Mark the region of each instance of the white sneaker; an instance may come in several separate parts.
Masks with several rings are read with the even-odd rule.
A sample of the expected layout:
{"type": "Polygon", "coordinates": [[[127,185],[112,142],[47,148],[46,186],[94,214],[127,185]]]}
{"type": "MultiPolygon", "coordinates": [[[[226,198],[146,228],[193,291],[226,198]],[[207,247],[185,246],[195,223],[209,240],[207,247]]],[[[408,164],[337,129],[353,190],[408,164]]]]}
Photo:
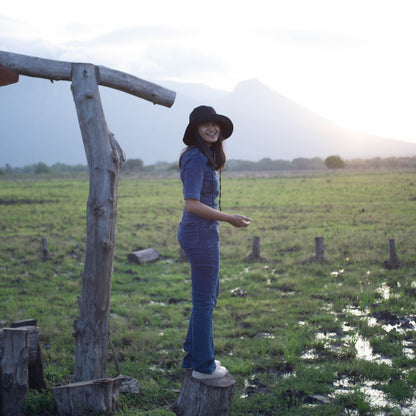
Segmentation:
{"type": "Polygon", "coordinates": [[[197,379],[215,379],[224,377],[228,372],[228,371],[225,367],[221,366],[217,366],[214,372],[210,374],[198,372],[198,371],[193,370],[192,374],[192,378],[193,377],[197,379]]]}
{"type": "MultiPolygon", "coordinates": [[[[220,366],[221,366],[221,362],[219,360],[215,360],[215,363],[217,367],[220,366]]],[[[187,369],[191,369],[191,367],[187,367],[189,368],[184,368],[187,369]]]]}

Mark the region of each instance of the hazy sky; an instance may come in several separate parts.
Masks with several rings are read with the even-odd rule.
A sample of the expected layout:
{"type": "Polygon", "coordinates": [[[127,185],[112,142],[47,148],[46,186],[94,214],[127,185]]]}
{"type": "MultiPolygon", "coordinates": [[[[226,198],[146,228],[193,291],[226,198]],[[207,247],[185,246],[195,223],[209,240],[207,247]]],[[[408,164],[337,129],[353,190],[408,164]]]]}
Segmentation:
{"type": "Polygon", "coordinates": [[[161,84],[166,80],[201,83],[217,88],[231,91],[239,81],[255,78],[287,97],[350,129],[416,142],[416,64],[415,51],[416,31],[415,16],[416,2],[412,0],[268,0],[247,1],[243,0],[115,0],[58,2],[54,0],[21,0],[3,2],[0,11],[0,50],[60,60],[90,62],[129,72],[141,78],[161,84]]]}

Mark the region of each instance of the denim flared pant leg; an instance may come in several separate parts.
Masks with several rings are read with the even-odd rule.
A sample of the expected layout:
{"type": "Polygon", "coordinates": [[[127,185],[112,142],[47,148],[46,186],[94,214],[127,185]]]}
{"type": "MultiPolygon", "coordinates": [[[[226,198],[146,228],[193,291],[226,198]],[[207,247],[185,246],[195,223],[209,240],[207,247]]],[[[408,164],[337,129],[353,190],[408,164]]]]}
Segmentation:
{"type": "Polygon", "coordinates": [[[215,370],[215,355],[212,318],[214,309],[219,295],[219,247],[218,224],[199,223],[190,225],[186,224],[180,226],[178,232],[178,238],[181,245],[187,255],[191,265],[192,291],[192,310],[184,346],[186,354],[182,363],[183,368],[192,368],[197,371],[210,374],[215,370]]]}

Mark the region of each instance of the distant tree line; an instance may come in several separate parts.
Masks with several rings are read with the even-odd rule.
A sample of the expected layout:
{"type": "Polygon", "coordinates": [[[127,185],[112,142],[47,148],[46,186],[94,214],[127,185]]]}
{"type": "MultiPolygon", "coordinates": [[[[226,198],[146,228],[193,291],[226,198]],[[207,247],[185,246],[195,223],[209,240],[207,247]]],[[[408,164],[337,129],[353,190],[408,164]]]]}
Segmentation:
{"type": "MultiPolygon", "coordinates": [[[[344,169],[355,170],[384,169],[388,170],[393,169],[416,169],[416,156],[412,157],[398,157],[343,160],[339,155],[332,155],[324,159],[318,157],[312,158],[296,158],[291,161],[285,160],[274,160],[267,157],[256,162],[241,160],[228,160],[224,170],[232,172],[251,171],[255,172],[266,171],[303,171],[344,169]]],[[[4,167],[0,167],[0,176],[9,175],[49,175],[60,174],[64,175],[83,174],[88,173],[88,166],[79,164],[77,165],[69,165],[61,163],[56,163],[50,166],[42,162],[40,162],[29,166],[21,167],[13,167],[8,164],[4,167]]],[[[121,173],[128,175],[141,172],[150,173],[174,172],[178,171],[178,163],[160,162],[146,166],[141,159],[128,159],[123,165],[121,173]]]]}
{"type": "Polygon", "coordinates": [[[4,168],[0,168],[0,175],[30,175],[51,174],[74,173],[83,173],[88,172],[88,166],[80,164],[76,165],[71,165],[60,163],[56,163],[50,166],[49,166],[43,162],[40,162],[32,165],[28,165],[24,167],[13,167],[9,164],[6,164],[4,168]]]}

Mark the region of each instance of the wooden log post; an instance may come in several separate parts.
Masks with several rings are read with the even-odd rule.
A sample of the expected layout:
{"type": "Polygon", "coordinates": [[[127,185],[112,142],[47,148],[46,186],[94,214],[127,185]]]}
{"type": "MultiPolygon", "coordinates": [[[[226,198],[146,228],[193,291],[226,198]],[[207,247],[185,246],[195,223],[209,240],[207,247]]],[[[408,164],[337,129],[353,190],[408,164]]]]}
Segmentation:
{"type": "Polygon", "coordinates": [[[152,262],[159,260],[160,256],[158,252],[153,248],[149,248],[147,249],[141,250],[130,253],[127,257],[129,262],[140,264],[152,262]]]}
{"type": "Polygon", "coordinates": [[[106,377],[107,363],[107,352],[109,340],[109,311],[115,239],[115,231],[117,212],[117,199],[118,179],[121,166],[125,158],[124,153],[107,126],[97,85],[107,86],[171,108],[176,97],[174,92],[126,73],[91,64],[63,62],[0,51],[0,65],[17,74],[54,80],[65,80],[72,81],[71,87],[89,168],[90,188],[87,206],[87,232],[86,255],[83,274],[81,295],[79,301],[80,315],[74,323],[75,351],[74,379],[80,381],[101,379],[106,377]]]}
{"type": "Polygon", "coordinates": [[[320,262],[324,261],[324,238],[322,237],[315,237],[315,257],[316,261],[320,262]]]}
{"type": "Polygon", "coordinates": [[[184,262],[188,261],[188,257],[185,251],[180,247],[179,252],[179,256],[178,261],[180,262],[184,262]]]}
{"type": "Polygon", "coordinates": [[[260,254],[260,238],[259,236],[255,236],[253,239],[252,256],[254,259],[258,259],[261,257],[260,254]]]}
{"type": "Polygon", "coordinates": [[[179,416],[225,416],[229,415],[230,410],[236,385],[236,381],[229,373],[224,377],[217,379],[198,380],[192,377],[192,370],[186,370],[183,381],[181,390],[178,399],[172,406],[172,411],[179,416]]]}
{"type": "Polygon", "coordinates": [[[123,377],[110,378],[79,382],[57,387],[51,390],[57,409],[58,416],[80,416],[88,414],[98,414],[113,415],[115,411],[115,406],[117,401],[119,389],[123,380],[123,377]]]}
{"type": "Polygon", "coordinates": [[[44,367],[43,354],[40,346],[37,322],[35,319],[25,319],[27,320],[16,321],[11,324],[11,328],[22,328],[27,329],[29,336],[29,362],[28,366],[29,376],[29,388],[36,389],[40,391],[46,389],[46,383],[44,375],[44,367]]]}
{"type": "Polygon", "coordinates": [[[49,252],[48,243],[46,238],[42,238],[41,240],[42,248],[42,259],[43,261],[47,261],[49,258],[49,252]]]}
{"type": "Polygon", "coordinates": [[[29,352],[29,335],[27,329],[23,328],[3,328],[4,345],[3,356],[1,362],[2,373],[1,374],[1,416],[23,416],[23,405],[27,395],[28,389],[28,374],[29,352]]]}
{"type": "Polygon", "coordinates": [[[389,257],[391,264],[397,264],[398,260],[398,258],[396,252],[395,239],[393,238],[389,240],[389,257]]]}
{"type": "MultiPolygon", "coordinates": [[[[13,322],[10,328],[21,328],[28,331],[29,339],[29,352],[28,350],[29,357],[28,368],[29,388],[36,389],[40,391],[46,388],[46,384],[44,374],[43,355],[40,347],[38,331],[36,324],[36,320],[30,319],[21,321],[13,322]]],[[[5,345],[4,336],[4,331],[0,329],[0,363],[3,357],[5,345]]],[[[2,372],[0,366],[0,374],[2,372]]]]}
{"type": "Polygon", "coordinates": [[[260,243],[260,237],[258,236],[253,237],[252,251],[246,258],[246,260],[251,261],[266,261],[266,259],[261,256],[260,243]]]}
{"type": "Polygon", "coordinates": [[[87,207],[87,233],[86,256],[83,274],[81,296],[79,300],[80,314],[74,325],[74,334],[76,343],[74,377],[76,382],[105,378],[107,369],[107,353],[109,341],[109,313],[116,226],[119,171],[125,158],[124,153],[107,127],[99,93],[95,67],[91,64],[72,64],[72,89],[89,168],[90,183],[87,207]]]}
{"type": "Polygon", "coordinates": [[[395,240],[396,239],[393,238],[389,239],[389,260],[384,261],[383,263],[383,267],[389,270],[398,268],[401,266],[399,257],[397,256],[396,249],[395,240]]]}

